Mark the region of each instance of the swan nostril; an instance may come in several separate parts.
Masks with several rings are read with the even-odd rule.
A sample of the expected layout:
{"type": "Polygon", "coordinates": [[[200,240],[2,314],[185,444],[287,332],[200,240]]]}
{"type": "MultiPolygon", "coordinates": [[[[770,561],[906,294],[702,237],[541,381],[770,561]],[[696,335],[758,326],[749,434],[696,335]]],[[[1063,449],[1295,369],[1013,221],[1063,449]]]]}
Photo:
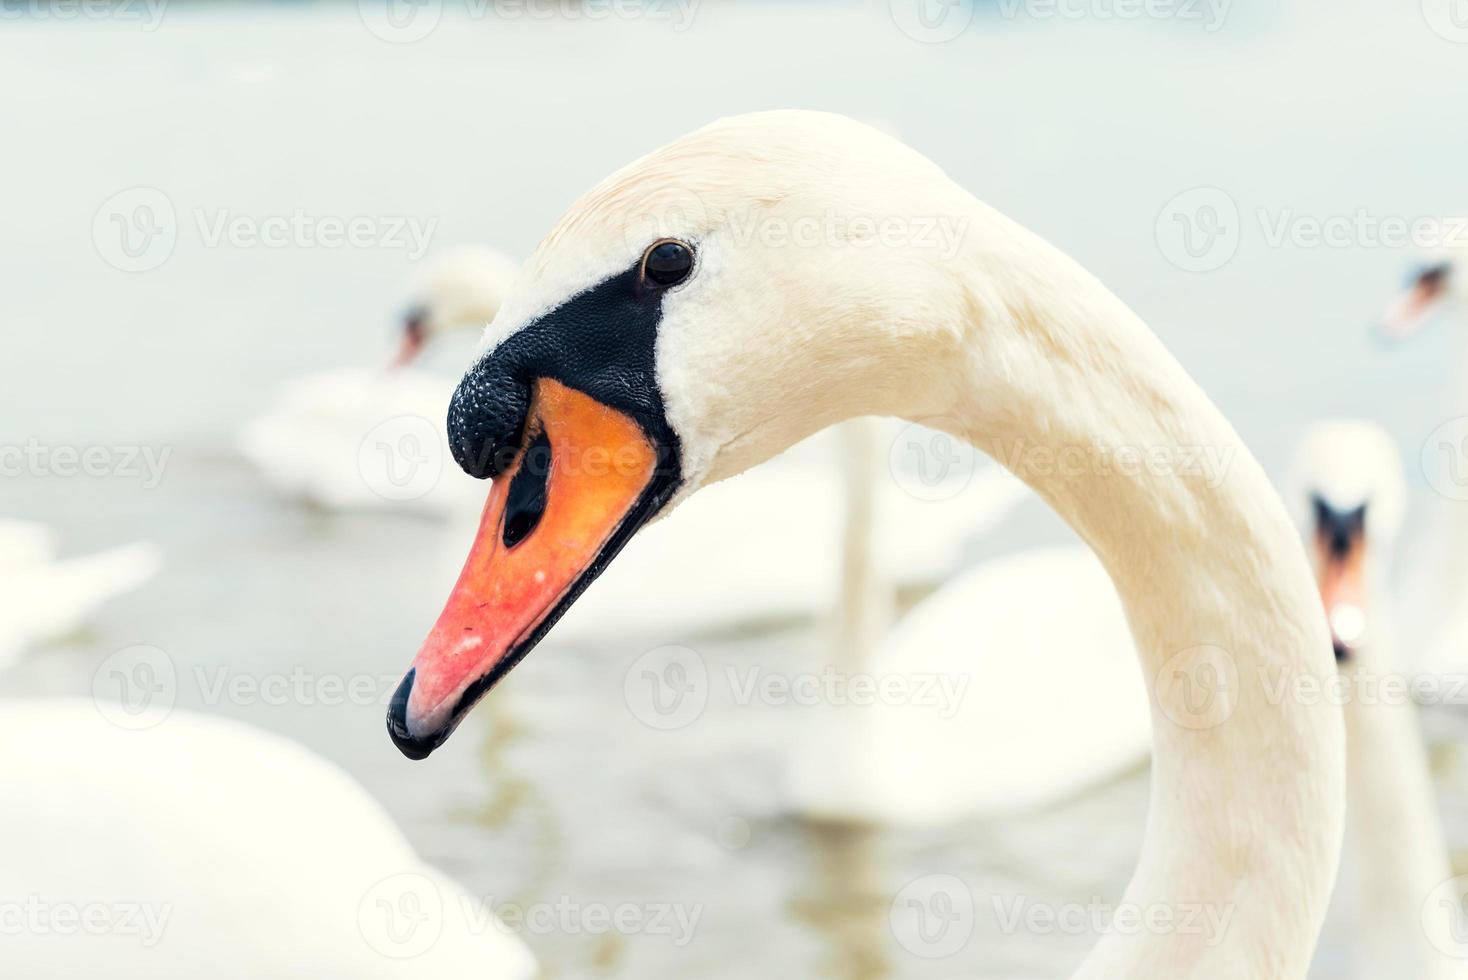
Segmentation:
{"type": "Polygon", "coordinates": [[[531,534],[538,525],[545,511],[547,496],[547,488],[552,462],[552,448],[546,432],[540,431],[526,449],[520,466],[511,481],[507,492],[502,540],[506,548],[513,548],[531,534]]]}

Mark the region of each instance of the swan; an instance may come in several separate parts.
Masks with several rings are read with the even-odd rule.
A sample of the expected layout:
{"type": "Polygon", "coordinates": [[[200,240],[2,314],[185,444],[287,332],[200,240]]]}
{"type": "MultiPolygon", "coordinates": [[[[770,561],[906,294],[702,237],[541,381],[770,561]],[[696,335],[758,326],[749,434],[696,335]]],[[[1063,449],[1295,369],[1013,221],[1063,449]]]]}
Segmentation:
{"type": "Polygon", "coordinates": [[[1429,902],[1435,891],[1453,876],[1416,711],[1395,661],[1391,621],[1383,589],[1389,554],[1404,517],[1406,490],[1401,460],[1389,435],[1374,423],[1344,420],[1318,423],[1305,432],[1296,453],[1289,493],[1313,560],[1340,665],[1348,744],[1348,841],[1357,869],[1359,977],[1403,976],[1424,980],[1466,980],[1468,961],[1454,956],[1468,951],[1452,934],[1453,920],[1429,902]],[[1389,694],[1392,681],[1399,682],[1396,695],[1389,694]]]}
{"type": "MultiPolygon", "coordinates": [[[[1461,474],[1464,424],[1450,417],[1450,412],[1461,418],[1468,415],[1468,376],[1460,376],[1451,403],[1440,407],[1441,417],[1423,420],[1422,465],[1434,490],[1447,491],[1428,515],[1426,534],[1410,550],[1398,595],[1405,625],[1410,626],[1410,668],[1424,676],[1468,674],[1468,617],[1458,612],[1468,591],[1468,558],[1463,545],[1468,541],[1468,518],[1463,514],[1461,474]]],[[[1442,219],[1443,244],[1420,252],[1409,270],[1407,287],[1386,309],[1378,323],[1379,334],[1394,342],[1408,341],[1436,322],[1454,315],[1461,321],[1468,313],[1463,286],[1468,269],[1468,228],[1463,218],[1442,219]]],[[[1458,369],[1468,373],[1468,362],[1458,369]]]]}
{"type": "Polygon", "coordinates": [[[286,383],[266,411],[243,426],[237,442],[242,454],[277,492],[332,510],[383,509],[446,516],[472,511],[477,503],[477,489],[450,465],[440,429],[454,385],[451,379],[411,366],[432,339],[465,327],[481,328],[492,320],[517,269],[514,260],[495,249],[476,245],[447,249],[432,256],[412,282],[402,316],[399,346],[388,369],[360,366],[343,367],[312,373],[286,383]]]}
{"type": "Polygon", "coordinates": [[[55,534],[42,524],[0,519],[0,666],[11,661],[29,646],[66,635],[80,628],[103,602],[138,587],[155,575],[161,563],[157,549],[149,543],[136,543],[77,558],[57,560],[55,534]]]}
{"type": "Polygon", "coordinates": [[[1462,218],[1441,220],[1444,231],[1443,242],[1437,247],[1421,251],[1409,272],[1407,288],[1388,306],[1380,321],[1380,330],[1388,339],[1405,340],[1415,335],[1444,313],[1456,307],[1461,311],[1465,296],[1463,289],[1464,274],[1468,269],[1468,227],[1462,218]]]}
{"type": "MultiPolygon", "coordinates": [[[[892,628],[893,591],[871,549],[872,495],[858,465],[849,469],[845,518],[847,526],[835,649],[825,668],[844,678],[868,677],[913,695],[868,703],[825,705],[806,711],[783,772],[783,797],[795,811],[820,820],[926,825],[979,816],[999,816],[1043,809],[1146,760],[1151,730],[1147,696],[1122,606],[1103,567],[1090,550],[1075,546],[1031,549],[969,568],[920,602],[892,628]],[[957,772],[983,774],[981,779],[954,779],[957,772]],[[1064,615],[1056,615],[1057,597],[1063,597],[1064,615]]],[[[846,458],[869,463],[878,444],[873,430],[852,427],[845,444],[846,458]]]]}
{"type": "MultiPolygon", "coordinates": [[[[1265,696],[1274,674],[1327,682],[1336,669],[1311,570],[1282,500],[1228,423],[1138,318],[1068,257],[968,194],[913,149],[844,117],[814,112],[767,112],[722,119],[622,168],[577,202],[536,249],[455,394],[447,426],[457,462],[472,475],[494,480],[463,573],[388,707],[388,732],[404,755],[421,760],[443,742],[477,699],[524,657],[642,525],[707,484],[741,473],[836,420],[870,414],[937,419],[1003,461],[1071,524],[1098,555],[1124,602],[1153,709],[1153,792],[1141,858],[1122,901],[1128,909],[1197,907],[1234,913],[1223,938],[1180,929],[1104,934],[1075,975],[1082,978],[1298,978],[1306,973],[1334,880],[1344,817],[1344,728],[1339,707],[1265,696]],[[1201,446],[1225,451],[1230,462],[1216,482],[1170,464],[1201,446]]],[[[697,689],[685,672],[666,676],[674,702],[697,689]]]]}
{"type": "Polygon", "coordinates": [[[351,980],[460,977],[526,980],[537,972],[527,948],[456,882],[421,860],[381,806],[345,772],[293,742],[234,721],[175,710],[149,728],[148,714],[128,715],[122,704],[79,698],[0,700],[0,781],[6,788],[6,805],[0,808],[0,901],[6,974],[31,978],[107,977],[122,980],[238,980],[290,976],[351,980]]]}

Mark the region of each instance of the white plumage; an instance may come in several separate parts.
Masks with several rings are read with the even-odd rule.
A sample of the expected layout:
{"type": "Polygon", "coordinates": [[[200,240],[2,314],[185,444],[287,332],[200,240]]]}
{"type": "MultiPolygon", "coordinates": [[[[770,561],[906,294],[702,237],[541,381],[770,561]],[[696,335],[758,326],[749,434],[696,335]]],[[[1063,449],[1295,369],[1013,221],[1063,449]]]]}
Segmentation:
{"type": "Polygon", "coordinates": [[[386,813],[348,774],[290,741],[231,721],[176,711],[146,731],[114,727],[94,703],[80,699],[0,700],[0,784],[5,785],[6,805],[0,808],[0,894],[42,925],[5,933],[4,972],[31,980],[196,980],[249,980],[285,976],[341,980],[471,977],[487,980],[524,980],[536,974],[532,955],[471,894],[418,857],[386,813]],[[105,924],[93,930],[63,925],[63,915],[92,915],[105,924]]]}

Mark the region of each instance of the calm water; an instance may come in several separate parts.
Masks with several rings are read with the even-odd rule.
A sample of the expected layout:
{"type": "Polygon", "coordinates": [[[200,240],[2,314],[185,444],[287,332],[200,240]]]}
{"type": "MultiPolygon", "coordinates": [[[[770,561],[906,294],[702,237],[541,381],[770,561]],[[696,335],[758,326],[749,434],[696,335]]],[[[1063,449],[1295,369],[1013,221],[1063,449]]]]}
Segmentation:
{"type": "MultiPolygon", "coordinates": [[[[16,148],[3,165],[0,442],[169,448],[163,481],[28,476],[4,481],[3,514],[55,524],[72,552],[148,537],[163,547],[168,567],[153,585],[110,606],[89,632],[29,656],[0,679],[8,693],[88,692],[99,664],[134,643],[166,650],[176,673],[179,705],[233,715],[296,738],[351,770],[393,813],[425,856],[496,902],[673,905],[702,909],[693,941],[559,929],[526,936],[554,977],[1034,977],[1065,975],[1094,937],[1002,932],[989,896],[1055,903],[1119,896],[1139,843],[1148,785],[1140,771],[1042,816],[923,832],[855,831],[809,825],[781,812],[773,790],[794,720],[790,711],[712,706],[697,723],[674,733],[651,730],[626,712],[622,686],[633,660],[659,643],[687,642],[711,665],[796,670],[818,664],[827,634],[810,623],[723,636],[613,635],[594,646],[548,641],[427,765],[406,763],[386,740],[381,703],[440,607],[469,528],[392,514],[329,515],[277,499],[232,452],[233,434],[282,381],[300,372],[378,357],[411,259],[402,248],[208,246],[205,231],[222,214],[395,215],[435,222],[432,244],[485,240],[522,253],[581,189],[638,152],[721,113],[780,105],[817,106],[888,120],[960,179],[1091,266],[1148,318],[1276,471],[1304,421],[1331,413],[1369,414],[1389,424],[1411,456],[1450,406],[1455,340],[1446,329],[1391,354],[1372,348],[1363,326],[1397,286],[1408,254],[1373,248],[1270,247],[1254,213],[1435,215],[1463,205],[1459,140],[1447,114],[1466,94],[1462,54],[1414,17],[1339,3],[1327,21],[1240,2],[1222,30],[1208,35],[1179,25],[1030,24],[981,17],[958,42],[920,46],[893,29],[883,5],[783,7],[708,2],[687,32],[647,23],[490,23],[447,7],[444,26],[417,44],[386,44],[365,31],[354,7],[171,8],[151,33],[128,23],[6,24],[0,38],[1,119],[16,148]],[[894,940],[888,910],[907,883],[936,872],[960,875],[979,903],[977,931],[954,959],[922,959],[894,940]],[[1169,197],[1201,184],[1225,189],[1245,216],[1237,255],[1217,271],[1190,273],[1168,263],[1153,226],[1169,197]],[[90,233],[99,204],[133,185],[163,190],[179,216],[177,247],[160,268],[127,274],[102,262],[90,233]],[[360,678],[367,696],[339,704],[321,689],[276,703],[211,695],[223,682],[360,678]]],[[[1468,764],[1458,755],[1468,724],[1444,711],[1429,717],[1454,847],[1468,851],[1468,764]]],[[[1064,535],[1033,507],[978,549],[977,558],[1064,535]]],[[[1343,905],[1329,927],[1319,975],[1340,976],[1353,913],[1343,905]]],[[[436,366],[452,374],[463,348],[439,351],[436,366]]]]}

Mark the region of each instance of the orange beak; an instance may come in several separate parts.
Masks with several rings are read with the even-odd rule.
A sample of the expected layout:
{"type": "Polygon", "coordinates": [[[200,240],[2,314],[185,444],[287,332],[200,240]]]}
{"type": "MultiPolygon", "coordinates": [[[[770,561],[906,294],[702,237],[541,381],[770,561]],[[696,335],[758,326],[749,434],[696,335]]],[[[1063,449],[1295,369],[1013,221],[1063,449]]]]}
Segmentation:
{"type": "Polygon", "coordinates": [[[526,654],[655,509],[651,488],[659,455],[637,421],[559,382],[543,378],[535,383],[523,441],[514,462],[493,481],[474,543],[450,597],[394,697],[387,723],[395,743],[409,758],[423,758],[446,739],[471,705],[526,654]]]}
{"type": "Polygon", "coordinates": [[[1338,542],[1333,545],[1327,532],[1317,534],[1318,560],[1318,584],[1330,627],[1337,659],[1345,661],[1366,641],[1369,624],[1367,594],[1365,577],[1366,551],[1364,536],[1356,536],[1344,550],[1338,542]]]}
{"type": "Polygon", "coordinates": [[[388,366],[394,369],[407,366],[417,359],[426,344],[427,336],[426,320],[421,313],[415,312],[409,314],[404,321],[401,339],[398,348],[388,366]]]}
{"type": "Polygon", "coordinates": [[[1384,313],[1381,323],[1381,332],[1389,339],[1399,341],[1408,339],[1418,333],[1429,323],[1440,308],[1448,290],[1448,271],[1446,267],[1438,266],[1421,273],[1415,281],[1384,313]]]}

